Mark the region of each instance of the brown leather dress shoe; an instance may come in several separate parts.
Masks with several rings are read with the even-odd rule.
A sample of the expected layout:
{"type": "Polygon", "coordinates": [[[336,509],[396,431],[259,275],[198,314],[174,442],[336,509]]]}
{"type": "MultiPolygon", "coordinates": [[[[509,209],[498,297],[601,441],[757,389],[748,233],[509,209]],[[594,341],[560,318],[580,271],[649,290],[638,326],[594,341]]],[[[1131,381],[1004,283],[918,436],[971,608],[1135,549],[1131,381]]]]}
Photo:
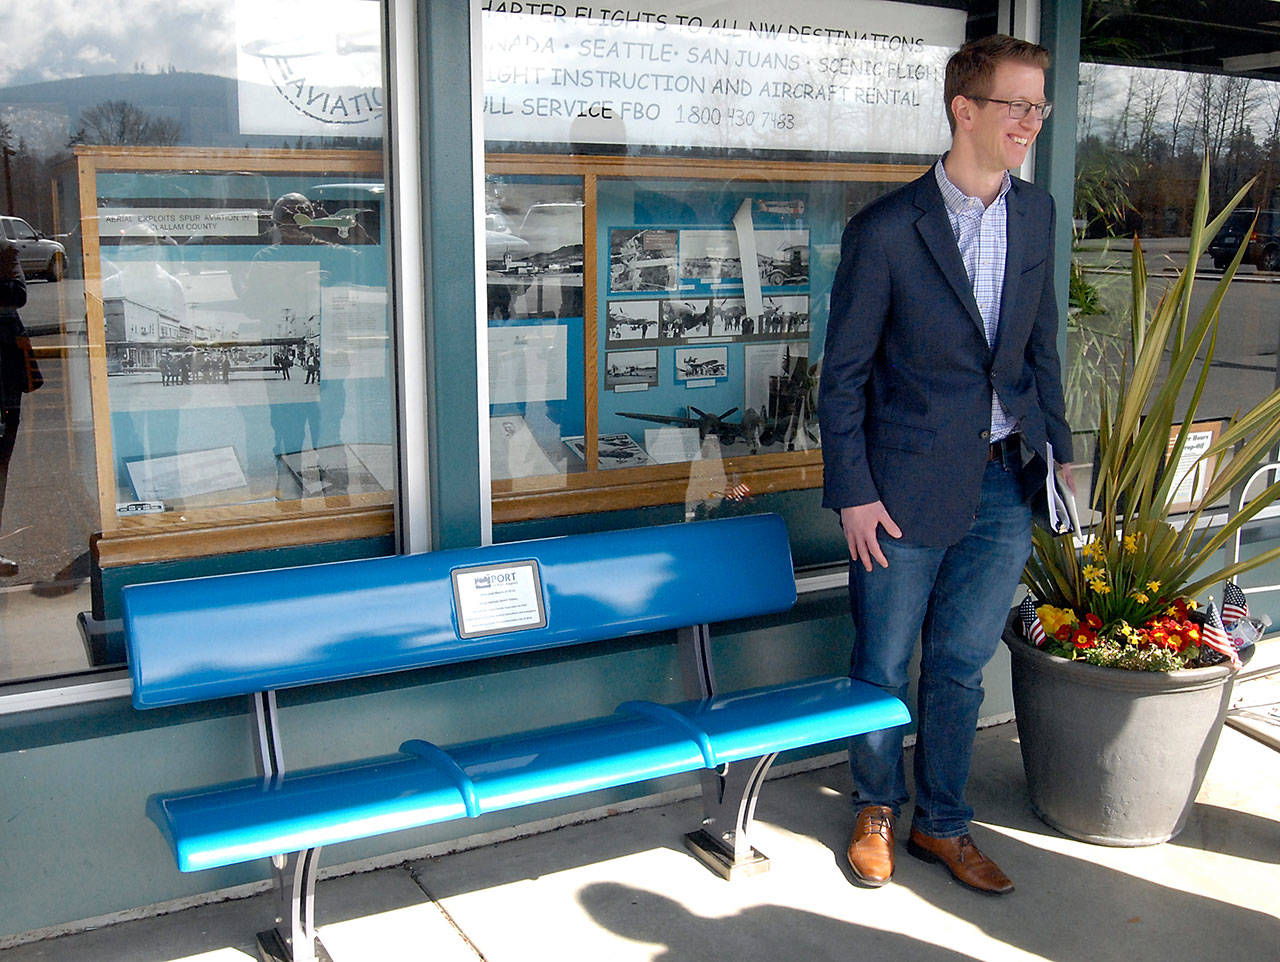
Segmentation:
{"type": "Polygon", "coordinates": [[[914,856],[926,862],[941,862],[957,881],[983,894],[1000,895],[1013,891],[1013,884],[993,860],[984,855],[977,847],[968,833],[956,837],[938,838],[927,835],[913,828],[909,836],[908,851],[914,856]]]}
{"type": "Polygon", "coordinates": [[[854,830],[847,851],[847,859],[854,875],[868,887],[881,887],[891,879],[894,869],[894,831],[892,810],[885,806],[866,806],[858,812],[854,830]]]}

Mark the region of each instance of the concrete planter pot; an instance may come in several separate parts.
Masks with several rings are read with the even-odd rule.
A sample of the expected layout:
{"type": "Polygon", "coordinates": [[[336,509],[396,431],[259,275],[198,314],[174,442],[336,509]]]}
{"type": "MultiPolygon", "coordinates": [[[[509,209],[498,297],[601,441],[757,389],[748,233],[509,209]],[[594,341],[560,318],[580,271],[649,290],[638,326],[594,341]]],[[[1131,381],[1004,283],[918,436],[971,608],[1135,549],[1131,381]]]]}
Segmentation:
{"type": "Polygon", "coordinates": [[[1131,671],[1098,667],[1057,657],[1034,648],[1010,627],[1003,636],[1012,656],[1012,683],[1018,733],[1032,808],[1044,822],[1071,838],[1111,846],[1153,845],[1172,838],[1182,830],[1213,755],[1229,705],[1234,672],[1222,666],[1166,672],[1131,671]]]}

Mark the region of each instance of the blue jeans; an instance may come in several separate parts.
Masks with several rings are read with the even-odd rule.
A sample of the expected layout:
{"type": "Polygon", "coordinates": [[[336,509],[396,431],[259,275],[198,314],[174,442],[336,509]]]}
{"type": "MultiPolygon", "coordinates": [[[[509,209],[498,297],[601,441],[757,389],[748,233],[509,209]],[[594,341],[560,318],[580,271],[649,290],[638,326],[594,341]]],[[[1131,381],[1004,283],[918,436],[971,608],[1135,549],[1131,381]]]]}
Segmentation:
{"type": "MultiPolygon", "coordinates": [[[[983,699],[982,670],[995,652],[1030,546],[1030,507],[1023,501],[1018,468],[995,460],[986,466],[978,515],[958,544],[937,548],[903,543],[882,533],[878,540],[889,564],[867,573],[857,561],[850,566],[850,601],[856,633],[850,675],[907,701],[909,665],[919,637],[921,660],[916,709],[917,737],[914,755],[916,798],[912,827],[937,838],[965,834],[973,814],[964,797],[980,705],[983,699]]],[[[849,754],[856,808],[884,804],[897,814],[908,798],[902,748],[904,726],[851,738],[849,754]]]]}

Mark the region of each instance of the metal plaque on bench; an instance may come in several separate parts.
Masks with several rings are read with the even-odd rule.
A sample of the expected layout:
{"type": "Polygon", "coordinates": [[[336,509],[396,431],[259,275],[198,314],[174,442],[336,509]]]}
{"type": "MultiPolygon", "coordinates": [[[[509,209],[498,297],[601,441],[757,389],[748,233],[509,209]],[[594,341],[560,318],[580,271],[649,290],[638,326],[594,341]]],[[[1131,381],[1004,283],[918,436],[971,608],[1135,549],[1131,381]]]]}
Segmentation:
{"type": "Polygon", "coordinates": [[[461,567],[451,571],[452,585],[458,629],[461,638],[472,638],[505,632],[544,628],[547,623],[538,561],[531,560],[461,567]]]}

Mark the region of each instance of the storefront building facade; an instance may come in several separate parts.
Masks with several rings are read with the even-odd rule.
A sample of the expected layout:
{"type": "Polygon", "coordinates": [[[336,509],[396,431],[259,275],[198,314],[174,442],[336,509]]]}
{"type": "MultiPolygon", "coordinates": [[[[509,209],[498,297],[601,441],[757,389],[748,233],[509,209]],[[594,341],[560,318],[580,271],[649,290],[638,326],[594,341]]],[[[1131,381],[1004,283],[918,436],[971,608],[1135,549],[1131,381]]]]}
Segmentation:
{"type": "MultiPolygon", "coordinates": [[[[180,875],[142,809],[149,792],[250,773],[243,704],[137,712],[129,706],[118,593],[130,583],[768,511],[787,519],[802,599],[790,616],[723,633],[720,669],[743,685],[843,670],[850,649],[842,540],[833,516],[820,508],[821,456],[814,405],[830,287],[844,221],[866,202],[923,172],[948,143],[940,84],[946,57],[966,39],[1000,31],[1042,41],[1053,51],[1052,116],[1023,175],[1051,189],[1058,203],[1058,276],[1063,346],[1079,450],[1087,449],[1120,314],[1079,308],[1115,302],[1120,228],[1144,213],[1153,237],[1177,239],[1183,183],[1177,158],[1209,149],[1227,180],[1277,157],[1280,86],[1254,47],[1226,50],[1234,63],[1153,65],[1134,39],[1111,50],[1081,0],[805,0],[778,8],[752,0],[600,6],[479,0],[328,0],[300,15],[288,0],[116,5],[96,2],[47,14],[13,13],[0,93],[6,235],[21,246],[30,297],[22,312],[45,383],[25,396],[0,512],[4,589],[0,607],[0,790],[7,826],[0,848],[0,940],[262,880],[261,865],[180,875]],[[1135,205],[1108,204],[1119,184],[1150,187],[1135,205]],[[1102,203],[1081,202],[1080,170],[1092,172],[1102,203]],[[1168,173],[1158,197],[1145,171],[1168,173]]],[[[290,765],[306,766],[388,750],[408,736],[460,741],[501,728],[504,703],[518,701],[529,723],[549,725],[613,710],[618,678],[664,677],[674,695],[677,670],[669,639],[645,638],[463,671],[419,671],[280,698],[291,731],[290,765]]],[[[1232,287],[1238,318],[1218,400],[1224,416],[1276,386],[1276,332],[1265,307],[1280,242],[1232,287]]],[[[328,865],[361,861],[680,786],[679,780],[327,850],[328,865]]],[[[1008,716],[1007,668],[993,664],[984,717],[1008,716]]],[[[1253,541],[1278,536],[1263,520],[1253,541]]]]}

